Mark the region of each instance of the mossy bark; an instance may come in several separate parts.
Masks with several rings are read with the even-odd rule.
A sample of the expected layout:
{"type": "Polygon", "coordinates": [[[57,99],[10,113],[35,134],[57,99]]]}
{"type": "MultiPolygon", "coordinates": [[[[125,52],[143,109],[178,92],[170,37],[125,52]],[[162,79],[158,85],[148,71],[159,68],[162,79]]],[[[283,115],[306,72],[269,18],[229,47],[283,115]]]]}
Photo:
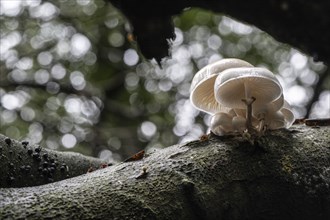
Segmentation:
{"type": "Polygon", "coordinates": [[[208,138],[170,147],[150,153],[141,160],[130,162],[122,163],[90,173],[62,181],[40,186],[21,188],[4,188],[0,190],[0,219],[159,219],[330,219],[330,127],[313,128],[300,125],[287,130],[279,130],[268,133],[264,136],[256,139],[254,145],[240,137],[229,136],[219,138],[212,135],[208,138]]]}

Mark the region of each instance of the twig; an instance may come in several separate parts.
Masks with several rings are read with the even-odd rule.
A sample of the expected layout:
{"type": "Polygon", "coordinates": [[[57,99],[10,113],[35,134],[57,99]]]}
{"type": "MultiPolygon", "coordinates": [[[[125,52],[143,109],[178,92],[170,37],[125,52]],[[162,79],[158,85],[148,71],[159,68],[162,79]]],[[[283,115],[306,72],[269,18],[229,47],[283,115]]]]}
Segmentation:
{"type": "MultiPolygon", "coordinates": [[[[26,81],[24,82],[19,83],[15,82],[9,82],[3,83],[5,82],[0,82],[0,87],[5,88],[15,88],[19,86],[28,87],[38,89],[42,89],[40,90],[46,91],[47,87],[47,84],[37,84],[33,82],[29,81],[26,81]]],[[[91,98],[94,96],[95,96],[92,92],[84,90],[79,91],[74,89],[72,86],[68,85],[64,85],[57,82],[55,83],[58,83],[60,87],[60,91],[64,93],[71,94],[81,95],[86,97],[91,98]]]]}

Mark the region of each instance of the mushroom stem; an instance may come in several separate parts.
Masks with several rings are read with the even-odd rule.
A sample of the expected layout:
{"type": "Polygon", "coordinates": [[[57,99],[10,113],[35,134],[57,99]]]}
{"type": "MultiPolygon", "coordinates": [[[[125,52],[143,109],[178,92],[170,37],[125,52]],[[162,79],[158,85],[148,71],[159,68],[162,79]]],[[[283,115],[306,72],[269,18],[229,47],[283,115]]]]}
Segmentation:
{"type": "Polygon", "coordinates": [[[265,131],[264,130],[265,125],[264,121],[266,120],[262,119],[261,119],[259,123],[259,130],[258,128],[259,132],[265,131]]]}
{"type": "Polygon", "coordinates": [[[264,132],[265,128],[265,113],[261,113],[258,118],[259,120],[259,126],[258,131],[259,133],[264,132]]]}
{"type": "Polygon", "coordinates": [[[252,106],[253,102],[257,99],[255,97],[251,97],[251,98],[242,99],[242,101],[246,104],[247,108],[246,115],[246,126],[249,133],[252,133],[254,130],[252,124],[252,106]]]}

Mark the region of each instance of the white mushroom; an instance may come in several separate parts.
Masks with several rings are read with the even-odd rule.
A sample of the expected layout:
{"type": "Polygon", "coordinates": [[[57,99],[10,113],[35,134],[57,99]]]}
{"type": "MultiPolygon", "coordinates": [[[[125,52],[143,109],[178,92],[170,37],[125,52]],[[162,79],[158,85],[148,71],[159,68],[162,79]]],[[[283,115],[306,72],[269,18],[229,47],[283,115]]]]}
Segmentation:
{"type": "Polygon", "coordinates": [[[227,133],[233,131],[232,120],[233,117],[229,114],[222,112],[218,112],[211,117],[211,124],[210,128],[213,133],[219,136],[221,136],[227,133]]]}
{"type": "Polygon", "coordinates": [[[239,59],[229,58],[231,59],[223,59],[212,64],[206,66],[196,73],[191,84],[190,92],[190,99],[193,106],[201,111],[211,114],[222,111],[229,111],[229,109],[220,105],[216,100],[214,96],[214,92],[213,89],[215,80],[218,75],[223,71],[227,69],[233,68],[246,67],[254,67],[249,63],[239,59]]]}
{"type": "Polygon", "coordinates": [[[262,116],[259,113],[259,117],[258,119],[260,122],[258,126],[260,130],[264,130],[263,126],[266,126],[267,128],[272,130],[282,128],[288,128],[293,124],[294,120],[294,116],[291,110],[291,107],[284,99],[282,95],[278,100],[276,100],[270,104],[267,105],[267,111],[261,114],[262,116]],[[282,102],[283,103],[283,107],[278,110],[277,110],[282,102]]]}
{"type": "Polygon", "coordinates": [[[215,99],[222,105],[230,108],[241,109],[246,109],[247,128],[249,132],[253,130],[252,123],[252,103],[256,106],[262,106],[272,102],[279,98],[282,94],[282,88],[273,73],[266,69],[262,68],[232,68],[224,71],[217,77],[215,82],[214,89],[215,99]]]}
{"type": "Polygon", "coordinates": [[[282,94],[282,88],[273,73],[266,69],[262,68],[232,68],[224,71],[217,77],[215,83],[214,88],[215,98],[219,103],[231,108],[245,109],[246,105],[242,101],[242,99],[249,99],[253,97],[256,99],[254,105],[260,105],[269,103],[279,98],[282,94]]]}
{"type": "Polygon", "coordinates": [[[236,108],[232,110],[237,114],[235,115],[240,116],[245,117],[246,115],[246,109],[238,109],[236,108]]]}
{"type": "Polygon", "coordinates": [[[268,113],[266,116],[265,121],[265,125],[267,129],[273,130],[285,127],[286,123],[283,113],[280,111],[275,111],[277,112],[268,113]]]}
{"type": "Polygon", "coordinates": [[[284,99],[284,104],[280,111],[283,113],[284,117],[286,122],[285,127],[288,128],[294,123],[295,119],[295,117],[291,109],[291,108],[290,104],[286,101],[284,99]]]}
{"type": "MultiPolygon", "coordinates": [[[[246,109],[234,109],[230,110],[233,111],[237,114],[234,116],[233,117],[233,127],[235,131],[235,129],[235,125],[237,127],[244,127],[245,130],[246,128],[246,124],[243,126],[241,125],[243,124],[239,123],[243,121],[242,117],[243,118],[244,118],[245,123],[246,121],[246,109]],[[235,118],[235,116],[237,117],[239,118],[235,118]],[[236,122],[236,121],[240,121],[240,122],[236,122]]],[[[252,125],[256,127],[259,125],[259,121],[256,119],[258,118],[252,117],[252,125]]],[[[239,130],[240,129],[236,129],[237,130],[239,130]]]]}
{"type": "Polygon", "coordinates": [[[237,114],[235,110],[234,109],[230,109],[227,113],[233,117],[237,116],[237,114]]]}
{"type": "Polygon", "coordinates": [[[246,124],[246,118],[242,116],[235,116],[234,118],[233,116],[232,122],[233,130],[235,131],[242,132],[246,130],[247,129],[246,124]]]}
{"type": "Polygon", "coordinates": [[[284,98],[282,94],[279,98],[274,101],[267,104],[258,105],[254,105],[253,107],[252,114],[255,118],[257,118],[260,123],[259,122],[258,129],[260,131],[264,130],[264,125],[266,117],[268,114],[271,115],[276,114],[274,113],[281,109],[284,103],[284,98]]]}
{"type": "Polygon", "coordinates": [[[291,126],[294,120],[294,116],[289,105],[284,99],[282,92],[282,88],[279,82],[272,72],[263,68],[256,68],[244,61],[237,59],[224,59],[207,66],[197,72],[193,79],[190,90],[191,90],[190,98],[192,105],[201,111],[212,114],[210,126],[212,132],[217,135],[224,135],[233,132],[240,132],[247,137],[251,137],[250,133],[257,130],[261,133],[267,129],[272,130],[291,126]]]}

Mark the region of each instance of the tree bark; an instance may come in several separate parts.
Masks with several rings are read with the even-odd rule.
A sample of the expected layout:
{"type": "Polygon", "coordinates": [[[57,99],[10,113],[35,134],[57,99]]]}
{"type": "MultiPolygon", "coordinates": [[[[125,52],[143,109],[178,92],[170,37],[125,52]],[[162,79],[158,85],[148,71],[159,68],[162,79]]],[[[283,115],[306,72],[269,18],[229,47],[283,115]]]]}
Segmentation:
{"type": "Polygon", "coordinates": [[[0,134],[0,188],[13,187],[21,187],[42,185],[42,184],[59,181],[65,179],[81,175],[85,173],[108,165],[106,162],[99,159],[86,156],[78,153],[70,152],[61,152],[55,151],[36,145],[31,146],[26,142],[19,142],[6,137],[0,134]]]}
{"type": "Polygon", "coordinates": [[[253,145],[239,136],[230,136],[218,137],[211,135],[206,138],[180,145],[173,146],[147,154],[142,160],[121,163],[113,166],[76,177],[45,185],[25,188],[1,188],[0,193],[0,219],[330,219],[330,127],[308,127],[304,125],[294,126],[289,130],[276,130],[256,139],[253,145]]]}

